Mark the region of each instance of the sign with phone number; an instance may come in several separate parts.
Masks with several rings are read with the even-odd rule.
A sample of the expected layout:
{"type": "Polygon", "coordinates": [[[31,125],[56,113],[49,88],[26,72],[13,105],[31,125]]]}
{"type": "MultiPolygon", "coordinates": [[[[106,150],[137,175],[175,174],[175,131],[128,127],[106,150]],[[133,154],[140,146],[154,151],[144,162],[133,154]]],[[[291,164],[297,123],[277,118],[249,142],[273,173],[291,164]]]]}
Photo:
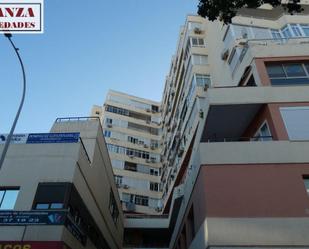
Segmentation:
{"type": "Polygon", "coordinates": [[[18,242],[14,241],[10,242],[6,241],[1,242],[0,240],[0,249],[71,249],[62,242],[49,242],[51,241],[45,242],[40,242],[28,241],[18,242]]]}

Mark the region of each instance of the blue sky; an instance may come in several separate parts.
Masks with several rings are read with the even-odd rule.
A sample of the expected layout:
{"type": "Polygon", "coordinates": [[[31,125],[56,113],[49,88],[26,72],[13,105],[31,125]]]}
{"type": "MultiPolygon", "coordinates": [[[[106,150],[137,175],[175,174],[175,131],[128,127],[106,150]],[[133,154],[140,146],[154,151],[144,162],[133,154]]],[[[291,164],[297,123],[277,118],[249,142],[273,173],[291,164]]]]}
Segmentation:
{"type": "MultiPolygon", "coordinates": [[[[89,1],[75,0],[45,0],[45,32],[41,35],[14,35],[13,40],[19,48],[26,67],[28,86],[25,104],[16,129],[14,133],[41,132],[48,132],[52,124],[57,117],[81,116],[88,116],[93,104],[103,104],[108,88],[155,100],[161,100],[165,77],[169,69],[171,58],[175,51],[180,26],[184,23],[187,14],[196,14],[198,0],[122,0],[118,1],[108,0],[93,0],[89,1]]],[[[17,59],[7,40],[0,35],[0,84],[1,88],[0,107],[0,133],[8,133],[20,101],[21,91],[21,73],[17,59]]]]}

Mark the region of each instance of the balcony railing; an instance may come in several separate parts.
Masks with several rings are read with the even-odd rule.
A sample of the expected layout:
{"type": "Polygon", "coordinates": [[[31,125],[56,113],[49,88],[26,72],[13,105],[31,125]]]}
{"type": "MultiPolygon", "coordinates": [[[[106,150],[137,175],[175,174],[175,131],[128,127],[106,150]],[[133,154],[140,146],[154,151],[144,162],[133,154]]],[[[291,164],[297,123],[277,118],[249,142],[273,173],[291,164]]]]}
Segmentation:
{"type": "Polygon", "coordinates": [[[271,136],[255,136],[253,137],[233,137],[215,138],[208,138],[205,142],[211,143],[212,142],[246,142],[262,141],[263,142],[268,141],[272,141],[273,139],[273,137],[271,136]]]}

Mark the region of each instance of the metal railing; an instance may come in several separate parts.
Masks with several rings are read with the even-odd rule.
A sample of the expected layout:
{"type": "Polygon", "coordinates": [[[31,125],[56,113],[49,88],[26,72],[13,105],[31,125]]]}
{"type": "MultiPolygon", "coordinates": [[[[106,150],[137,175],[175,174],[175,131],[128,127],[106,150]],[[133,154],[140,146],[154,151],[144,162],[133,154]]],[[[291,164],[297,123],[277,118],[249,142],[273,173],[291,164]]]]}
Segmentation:
{"type": "Polygon", "coordinates": [[[166,219],[170,216],[167,214],[154,215],[142,214],[125,214],[125,217],[128,219],[142,219],[146,218],[151,219],[166,219]]]}
{"type": "Polygon", "coordinates": [[[233,137],[215,138],[208,138],[206,142],[210,143],[213,142],[247,142],[245,141],[254,142],[254,141],[259,142],[271,141],[273,140],[273,136],[255,136],[253,137],[233,137]]]}
{"type": "Polygon", "coordinates": [[[100,118],[99,117],[91,116],[86,117],[86,116],[84,117],[71,117],[57,118],[55,122],[55,123],[68,122],[83,121],[95,120],[99,120],[100,122],[100,118]]]}

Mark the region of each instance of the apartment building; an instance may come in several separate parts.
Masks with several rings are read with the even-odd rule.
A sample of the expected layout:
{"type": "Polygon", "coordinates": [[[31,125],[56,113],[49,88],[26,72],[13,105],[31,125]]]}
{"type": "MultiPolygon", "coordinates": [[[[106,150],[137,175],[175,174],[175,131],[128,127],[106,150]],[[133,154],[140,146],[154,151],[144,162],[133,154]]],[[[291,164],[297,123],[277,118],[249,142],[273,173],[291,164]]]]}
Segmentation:
{"type": "Polygon", "coordinates": [[[114,91],[109,91],[103,106],[94,106],[90,115],[100,117],[103,126],[103,130],[110,156],[114,172],[116,182],[123,205],[124,212],[136,213],[159,214],[162,209],[162,195],[160,179],[162,169],[161,156],[161,139],[162,127],[161,120],[160,103],[114,91]]]}
{"type": "MultiPolygon", "coordinates": [[[[9,249],[59,249],[106,248],[121,249],[123,244],[124,220],[121,205],[116,185],[113,180],[113,172],[99,119],[57,119],[49,133],[14,135],[13,142],[10,146],[4,164],[0,171],[0,248],[9,249]]],[[[1,141],[5,140],[7,136],[1,135],[1,141]]],[[[0,147],[0,153],[4,147],[1,142],[0,147]]]]}
{"type": "MultiPolygon", "coordinates": [[[[170,136],[167,145],[179,141],[175,146],[176,150],[168,153],[182,154],[182,146],[187,139],[187,133],[182,131],[193,126],[191,143],[185,145],[184,153],[191,153],[190,157],[181,159],[179,167],[166,190],[171,192],[174,178],[174,191],[182,193],[182,201],[168,248],[273,248],[277,247],[284,248],[309,247],[308,233],[309,229],[309,203],[308,186],[309,164],[308,150],[309,126],[309,73],[309,32],[308,6],[304,6],[304,12],[298,15],[288,15],[280,8],[241,9],[230,25],[224,25],[220,22],[212,22],[196,17],[188,17],[186,24],[181,33],[177,51],[172,63],[171,72],[167,78],[166,89],[175,93],[174,107],[167,111],[166,117],[172,116],[171,122],[177,122],[183,125],[170,136]],[[202,66],[194,66],[195,57],[202,66]],[[191,108],[189,96],[194,96],[191,108]],[[195,112],[191,121],[188,117],[195,112]],[[204,44],[204,48],[195,47],[204,44]],[[179,120],[174,113],[179,113],[179,120]],[[195,42],[200,38],[202,42],[195,42]],[[190,27],[195,27],[191,32],[190,27]]],[[[166,105],[163,110],[171,106],[168,100],[171,94],[165,93],[163,101],[166,105]]],[[[171,170],[162,171],[163,176],[171,170]]],[[[166,196],[171,199],[171,195],[166,196]]]]}
{"type": "Polygon", "coordinates": [[[176,53],[172,60],[170,70],[166,80],[162,101],[162,168],[161,181],[163,193],[163,215],[150,219],[145,217],[144,221],[137,217],[126,217],[126,225],[125,248],[147,247],[176,249],[235,248],[309,248],[309,155],[309,17],[308,5],[301,14],[289,15],[281,8],[272,8],[264,6],[258,9],[241,9],[230,25],[225,25],[220,22],[210,22],[198,16],[188,16],[185,25],[181,28],[176,53]],[[152,226],[157,233],[168,234],[169,245],[150,244],[148,232],[152,226]]]}

